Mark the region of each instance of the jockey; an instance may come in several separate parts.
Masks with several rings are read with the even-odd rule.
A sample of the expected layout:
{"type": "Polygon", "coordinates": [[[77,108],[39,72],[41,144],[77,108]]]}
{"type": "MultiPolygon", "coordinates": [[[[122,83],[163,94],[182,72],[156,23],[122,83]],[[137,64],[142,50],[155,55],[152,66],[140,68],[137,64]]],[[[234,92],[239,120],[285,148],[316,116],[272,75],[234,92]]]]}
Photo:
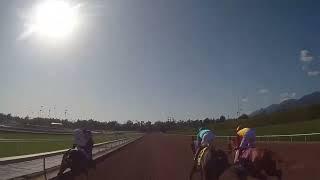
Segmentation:
{"type": "Polygon", "coordinates": [[[73,147],[75,147],[84,154],[87,159],[87,160],[92,161],[92,152],[94,141],[93,143],[92,135],[90,130],[82,129],[77,129],[75,130],[74,131],[74,142],[73,147]]]}
{"type": "Polygon", "coordinates": [[[236,130],[236,134],[238,142],[240,142],[240,145],[234,150],[237,150],[235,156],[234,163],[240,162],[239,161],[239,157],[241,157],[242,152],[247,149],[251,148],[255,148],[256,138],[256,134],[254,129],[248,128],[241,128],[239,125],[236,130]]]}
{"type": "Polygon", "coordinates": [[[197,135],[197,144],[196,144],[197,146],[195,155],[194,159],[196,160],[197,157],[202,148],[206,147],[210,147],[213,143],[213,141],[215,137],[214,133],[210,130],[205,128],[200,127],[202,128],[199,128],[197,135]]]}

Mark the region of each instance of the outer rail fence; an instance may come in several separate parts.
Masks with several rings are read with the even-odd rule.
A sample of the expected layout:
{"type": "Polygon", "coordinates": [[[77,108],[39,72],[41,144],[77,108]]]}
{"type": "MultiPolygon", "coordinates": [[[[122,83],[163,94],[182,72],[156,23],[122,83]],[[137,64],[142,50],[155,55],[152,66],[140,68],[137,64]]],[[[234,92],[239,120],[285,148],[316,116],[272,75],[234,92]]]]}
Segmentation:
{"type": "MultiPolygon", "coordinates": [[[[262,135],[256,136],[257,140],[257,141],[266,142],[302,142],[306,143],[313,142],[320,142],[320,132],[316,132],[318,133],[309,133],[293,134],[275,135],[262,135]]],[[[234,136],[217,136],[215,137],[221,140],[228,140],[231,138],[236,137],[234,136]]],[[[194,135],[187,135],[190,136],[196,136],[194,135]]]]}
{"type": "MultiPolygon", "coordinates": [[[[10,157],[0,158],[0,179],[30,179],[30,175],[44,176],[44,179],[49,179],[48,174],[53,171],[57,170],[60,166],[63,154],[69,149],[65,149],[63,150],[55,151],[35,154],[18,156],[10,157]]],[[[95,144],[93,150],[93,158],[95,159],[102,156],[108,152],[121,147],[139,138],[139,137],[135,138],[127,138],[121,139],[95,144]]],[[[52,178],[52,172],[51,175],[52,178]]]]}
{"type": "MultiPolygon", "coordinates": [[[[320,140],[320,133],[304,133],[299,134],[295,134],[277,135],[262,135],[256,136],[257,140],[257,141],[268,142],[306,142],[304,143],[311,142],[319,142],[320,140]]],[[[234,136],[217,136],[215,137],[225,139],[229,140],[231,138],[236,137],[234,136]]]]}

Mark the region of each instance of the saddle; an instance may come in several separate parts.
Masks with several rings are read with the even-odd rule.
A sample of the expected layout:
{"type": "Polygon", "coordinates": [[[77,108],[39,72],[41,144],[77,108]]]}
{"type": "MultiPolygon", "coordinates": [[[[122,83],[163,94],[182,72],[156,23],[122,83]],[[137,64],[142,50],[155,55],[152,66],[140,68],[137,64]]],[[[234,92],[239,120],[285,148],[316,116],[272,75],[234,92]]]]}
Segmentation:
{"type": "Polygon", "coordinates": [[[256,148],[248,148],[243,150],[242,151],[240,157],[239,155],[239,160],[253,162],[255,158],[255,157],[254,153],[253,153],[256,148]]]}
{"type": "Polygon", "coordinates": [[[205,147],[201,149],[196,159],[197,165],[198,166],[202,165],[201,164],[201,160],[204,154],[204,153],[208,148],[209,147],[205,147]]]}

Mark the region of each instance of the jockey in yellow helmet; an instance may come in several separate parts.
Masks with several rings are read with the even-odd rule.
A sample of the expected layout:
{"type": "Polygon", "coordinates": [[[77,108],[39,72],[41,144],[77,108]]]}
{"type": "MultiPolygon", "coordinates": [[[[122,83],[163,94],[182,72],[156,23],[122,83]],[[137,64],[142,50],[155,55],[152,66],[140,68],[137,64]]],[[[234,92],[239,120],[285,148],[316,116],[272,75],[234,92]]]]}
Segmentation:
{"type": "Polygon", "coordinates": [[[240,143],[236,149],[237,150],[235,156],[234,163],[237,163],[239,160],[239,156],[241,156],[242,151],[247,149],[250,148],[255,148],[256,144],[256,134],[254,129],[250,128],[241,128],[239,125],[236,130],[236,136],[240,143]]]}

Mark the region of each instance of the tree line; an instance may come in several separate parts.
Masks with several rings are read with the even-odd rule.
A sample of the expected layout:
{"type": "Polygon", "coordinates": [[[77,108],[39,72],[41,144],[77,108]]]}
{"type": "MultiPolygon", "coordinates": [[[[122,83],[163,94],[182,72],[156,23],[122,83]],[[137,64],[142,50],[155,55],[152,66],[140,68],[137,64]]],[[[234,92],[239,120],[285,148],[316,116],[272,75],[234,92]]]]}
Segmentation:
{"type": "Polygon", "coordinates": [[[0,124],[6,124],[13,125],[23,127],[46,127],[60,129],[65,129],[86,128],[94,130],[104,130],[127,131],[140,131],[144,132],[149,131],[160,131],[164,132],[172,130],[172,131],[185,128],[194,128],[194,129],[210,124],[220,123],[226,121],[225,116],[221,116],[217,119],[211,118],[207,118],[200,120],[178,120],[178,121],[171,119],[167,121],[156,121],[154,122],[148,121],[128,120],[124,123],[120,123],[117,121],[110,121],[104,122],[93,120],[94,119],[84,120],[70,121],[66,119],[44,118],[37,117],[35,118],[13,116],[10,114],[6,114],[0,113],[0,124]],[[63,125],[56,125],[57,123],[61,123],[63,125]],[[56,123],[54,125],[51,123],[56,123]]]}
{"type": "Polygon", "coordinates": [[[228,121],[224,115],[217,119],[211,118],[192,120],[179,120],[169,119],[166,121],[156,121],[154,122],[148,121],[128,120],[124,123],[120,123],[116,121],[101,122],[92,119],[88,120],[82,120],[72,121],[50,118],[34,118],[13,116],[10,114],[0,114],[0,124],[12,124],[25,127],[41,126],[53,128],[63,128],[67,129],[86,128],[93,130],[106,130],[129,131],[140,131],[144,132],[151,131],[160,131],[164,132],[171,131],[193,132],[200,127],[207,127],[218,131],[227,129],[233,132],[235,127],[239,125],[250,127],[269,126],[267,125],[281,124],[318,119],[320,119],[320,105],[305,106],[284,111],[275,112],[271,114],[262,113],[252,117],[244,114],[235,119],[228,119],[228,121]],[[53,122],[62,124],[62,127],[52,126],[53,122]]]}

